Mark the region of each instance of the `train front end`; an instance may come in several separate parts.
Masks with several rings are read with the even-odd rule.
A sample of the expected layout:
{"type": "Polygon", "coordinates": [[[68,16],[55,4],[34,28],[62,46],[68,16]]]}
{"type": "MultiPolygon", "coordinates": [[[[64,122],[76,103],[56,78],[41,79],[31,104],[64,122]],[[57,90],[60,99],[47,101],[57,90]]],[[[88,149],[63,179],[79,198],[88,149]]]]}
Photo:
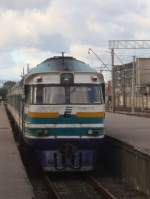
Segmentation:
{"type": "Polygon", "coordinates": [[[104,136],[104,119],[105,115],[104,108],[104,83],[102,75],[94,71],[83,71],[63,70],[59,71],[55,71],[34,73],[25,78],[25,98],[24,131],[23,133],[25,141],[35,150],[38,157],[44,170],[49,171],[86,171],[93,170],[96,157],[96,152],[101,140],[104,136]]]}

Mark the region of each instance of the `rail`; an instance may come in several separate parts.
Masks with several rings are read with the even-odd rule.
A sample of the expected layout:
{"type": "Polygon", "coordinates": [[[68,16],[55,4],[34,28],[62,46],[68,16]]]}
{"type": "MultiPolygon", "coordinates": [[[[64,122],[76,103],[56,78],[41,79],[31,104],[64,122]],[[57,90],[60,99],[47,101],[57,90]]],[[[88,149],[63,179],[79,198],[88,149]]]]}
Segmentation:
{"type": "Polygon", "coordinates": [[[73,175],[69,176],[69,178],[65,176],[61,177],[52,176],[45,175],[45,179],[47,187],[49,190],[51,197],[51,198],[60,199],[73,199],[80,198],[85,199],[89,198],[90,199],[117,199],[114,195],[109,192],[95,177],[89,175],[85,175],[75,176],[73,175]]]}
{"type": "Polygon", "coordinates": [[[90,182],[93,186],[94,188],[95,186],[95,189],[107,199],[117,199],[111,192],[100,183],[100,181],[99,181],[95,178],[94,177],[89,175],[90,176],[87,176],[90,182]]]}

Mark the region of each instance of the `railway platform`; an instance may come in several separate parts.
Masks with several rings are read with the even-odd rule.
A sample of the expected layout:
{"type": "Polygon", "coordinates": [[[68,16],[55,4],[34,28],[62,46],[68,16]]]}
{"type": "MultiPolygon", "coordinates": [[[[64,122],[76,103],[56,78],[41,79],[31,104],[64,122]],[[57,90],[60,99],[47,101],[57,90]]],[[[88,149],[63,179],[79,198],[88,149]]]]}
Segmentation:
{"type": "Polygon", "coordinates": [[[141,117],[137,116],[123,114],[115,113],[106,113],[105,128],[106,126],[106,152],[106,164],[113,173],[113,174],[129,181],[135,189],[146,194],[150,199],[150,172],[149,174],[150,166],[150,118],[141,117]]]}
{"type": "Polygon", "coordinates": [[[4,105],[0,105],[0,198],[5,199],[33,199],[34,197],[33,190],[31,185],[27,177],[27,175],[25,171],[16,145],[13,136],[10,124],[6,113],[4,105]]]}
{"type": "Polygon", "coordinates": [[[141,117],[130,115],[114,113],[107,112],[106,117],[105,123],[106,131],[106,135],[107,135],[121,141],[130,145],[142,152],[150,155],[150,118],[141,117]]]}

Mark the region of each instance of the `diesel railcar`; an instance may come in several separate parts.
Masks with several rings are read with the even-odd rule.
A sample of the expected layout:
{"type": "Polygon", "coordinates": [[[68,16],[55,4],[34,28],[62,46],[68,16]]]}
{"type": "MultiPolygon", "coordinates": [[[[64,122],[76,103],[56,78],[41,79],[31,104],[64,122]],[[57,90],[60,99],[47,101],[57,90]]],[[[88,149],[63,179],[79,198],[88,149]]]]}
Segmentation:
{"type": "Polygon", "coordinates": [[[60,56],[49,58],[29,71],[30,72],[24,76],[22,80],[11,89],[7,97],[7,108],[13,117],[20,130],[24,142],[34,150],[38,158],[43,169],[47,171],[86,171],[93,170],[96,157],[96,152],[101,140],[104,136],[104,119],[105,115],[104,104],[105,89],[103,76],[97,72],[87,64],[72,57],[60,56]]]}

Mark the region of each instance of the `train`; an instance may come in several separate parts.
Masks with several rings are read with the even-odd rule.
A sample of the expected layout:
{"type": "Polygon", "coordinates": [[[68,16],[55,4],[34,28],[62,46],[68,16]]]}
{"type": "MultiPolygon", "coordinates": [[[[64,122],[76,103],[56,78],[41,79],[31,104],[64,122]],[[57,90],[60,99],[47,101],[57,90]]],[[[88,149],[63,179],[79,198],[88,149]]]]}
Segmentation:
{"type": "Polygon", "coordinates": [[[26,146],[32,148],[35,152],[41,166],[46,171],[54,172],[61,171],[90,171],[95,168],[96,154],[101,141],[104,137],[105,102],[105,85],[103,75],[98,72],[88,64],[70,56],[65,56],[55,56],[47,59],[30,70],[27,74],[22,77],[21,81],[17,82],[9,91],[7,97],[7,109],[13,118],[17,126],[18,126],[21,137],[26,146]]]}

